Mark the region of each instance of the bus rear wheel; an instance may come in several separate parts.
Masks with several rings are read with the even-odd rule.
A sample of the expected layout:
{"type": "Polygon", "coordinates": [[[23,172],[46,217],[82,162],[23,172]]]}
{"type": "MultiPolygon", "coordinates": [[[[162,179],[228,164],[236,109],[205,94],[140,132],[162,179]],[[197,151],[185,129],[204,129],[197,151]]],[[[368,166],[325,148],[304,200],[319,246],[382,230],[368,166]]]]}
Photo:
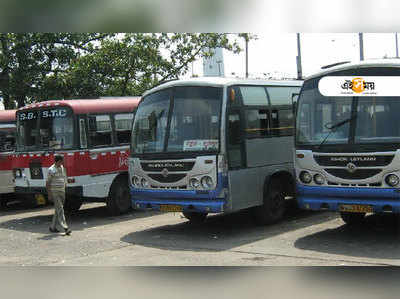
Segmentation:
{"type": "Polygon", "coordinates": [[[80,208],[83,202],[83,200],[81,197],[75,196],[66,196],[66,198],[64,204],[64,209],[65,213],[70,214],[78,211],[80,208]]]}
{"type": "Polygon", "coordinates": [[[257,224],[262,225],[272,224],[278,222],[282,218],[284,214],[286,209],[285,202],[285,194],[282,183],[278,179],[274,179],[269,183],[268,187],[264,187],[263,205],[254,208],[254,212],[255,220],[257,224]]]}
{"type": "Polygon", "coordinates": [[[125,176],[123,176],[118,178],[112,183],[109,197],[107,201],[107,208],[110,214],[114,216],[119,215],[126,213],[131,210],[132,204],[130,195],[130,191],[128,183],[128,178],[125,176]]]}
{"type": "Polygon", "coordinates": [[[340,212],[340,215],[342,219],[347,225],[352,226],[359,225],[363,222],[365,215],[365,213],[358,213],[344,212],[340,212]]]}
{"type": "Polygon", "coordinates": [[[207,213],[203,213],[187,212],[183,212],[184,217],[188,219],[190,223],[195,224],[199,224],[203,223],[206,219],[208,214],[207,213]]]}

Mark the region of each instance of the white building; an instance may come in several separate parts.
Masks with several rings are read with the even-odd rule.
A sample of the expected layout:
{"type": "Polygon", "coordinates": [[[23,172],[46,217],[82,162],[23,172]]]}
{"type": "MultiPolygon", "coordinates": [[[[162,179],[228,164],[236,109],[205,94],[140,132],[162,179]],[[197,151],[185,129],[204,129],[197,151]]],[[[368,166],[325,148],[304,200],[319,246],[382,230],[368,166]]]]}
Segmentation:
{"type": "Polygon", "coordinates": [[[213,50],[214,54],[212,57],[208,58],[203,58],[203,76],[208,77],[224,77],[224,68],[223,53],[223,49],[221,48],[216,48],[214,49],[213,50]]]}

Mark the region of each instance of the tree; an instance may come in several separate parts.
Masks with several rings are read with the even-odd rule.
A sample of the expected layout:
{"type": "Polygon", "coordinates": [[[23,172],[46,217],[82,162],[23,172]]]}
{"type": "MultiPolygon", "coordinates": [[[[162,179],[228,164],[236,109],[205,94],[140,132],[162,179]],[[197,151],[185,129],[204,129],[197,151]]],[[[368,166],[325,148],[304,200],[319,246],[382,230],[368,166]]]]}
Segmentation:
{"type": "Polygon", "coordinates": [[[158,34],[128,33],[113,39],[103,40],[97,51],[80,57],[73,63],[65,80],[71,89],[71,96],[85,97],[90,96],[111,96],[140,95],[146,90],[163,81],[176,78],[186,73],[189,69],[190,63],[201,57],[207,57],[212,55],[212,48],[220,47],[236,53],[241,51],[236,39],[239,35],[233,35],[230,39],[227,34],[204,33],[198,34],[186,33],[158,34]]]}
{"type": "Polygon", "coordinates": [[[62,99],[74,97],[122,96],[129,95],[140,95],[146,90],[163,81],[177,78],[187,72],[190,64],[198,58],[212,56],[212,49],[220,47],[236,53],[241,51],[237,41],[239,35],[218,34],[212,33],[154,33],[150,34],[138,33],[116,34],[86,33],[0,33],[0,96],[4,97],[5,108],[21,107],[28,103],[52,99],[62,99]]]}
{"type": "Polygon", "coordinates": [[[19,107],[24,106],[26,102],[43,100],[63,90],[60,86],[59,74],[66,72],[69,68],[71,61],[86,53],[90,53],[96,50],[95,42],[112,36],[113,35],[96,33],[90,34],[52,33],[0,33],[0,94],[4,99],[5,108],[14,108],[15,104],[19,107]],[[49,88],[53,84],[53,88],[49,88]]]}

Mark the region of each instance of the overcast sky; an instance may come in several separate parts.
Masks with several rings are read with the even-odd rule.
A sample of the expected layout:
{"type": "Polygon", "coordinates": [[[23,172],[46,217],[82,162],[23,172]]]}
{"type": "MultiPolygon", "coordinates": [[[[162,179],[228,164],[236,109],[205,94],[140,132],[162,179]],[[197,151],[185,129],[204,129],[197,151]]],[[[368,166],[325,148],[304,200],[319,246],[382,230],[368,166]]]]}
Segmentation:
{"type": "MultiPolygon", "coordinates": [[[[282,77],[297,78],[297,73],[296,59],[297,53],[297,44],[296,33],[260,33],[257,40],[254,40],[249,43],[249,77],[282,77]]],[[[303,76],[308,76],[319,71],[322,66],[341,61],[352,61],[359,60],[360,56],[359,47],[359,33],[301,33],[301,49],[303,76]]],[[[368,59],[388,57],[396,57],[395,33],[364,33],[364,58],[368,59]]],[[[224,51],[224,58],[225,76],[230,77],[234,76],[245,77],[245,53],[234,54],[224,51]]],[[[198,61],[194,63],[193,73],[202,76],[203,72],[202,67],[202,61],[198,61]]],[[[242,47],[244,50],[244,41],[242,47]]]]}

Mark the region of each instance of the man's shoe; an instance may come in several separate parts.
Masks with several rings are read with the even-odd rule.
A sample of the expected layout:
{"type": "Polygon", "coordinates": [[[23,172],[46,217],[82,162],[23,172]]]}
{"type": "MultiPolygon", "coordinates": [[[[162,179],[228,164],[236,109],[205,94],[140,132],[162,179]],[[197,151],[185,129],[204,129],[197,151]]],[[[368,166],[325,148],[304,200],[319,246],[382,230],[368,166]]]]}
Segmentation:
{"type": "Polygon", "coordinates": [[[65,235],[68,235],[68,237],[71,233],[72,232],[71,229],[67,228],[65,230],[65,235]]]}
{"type": "Polygon", "coordinates": [[[58,233],[59,231],[55,228],[49,227],[49,231],[53,233],[58,233]]]}

